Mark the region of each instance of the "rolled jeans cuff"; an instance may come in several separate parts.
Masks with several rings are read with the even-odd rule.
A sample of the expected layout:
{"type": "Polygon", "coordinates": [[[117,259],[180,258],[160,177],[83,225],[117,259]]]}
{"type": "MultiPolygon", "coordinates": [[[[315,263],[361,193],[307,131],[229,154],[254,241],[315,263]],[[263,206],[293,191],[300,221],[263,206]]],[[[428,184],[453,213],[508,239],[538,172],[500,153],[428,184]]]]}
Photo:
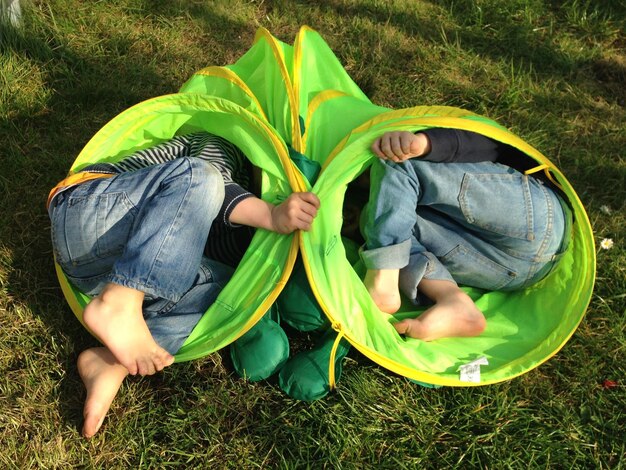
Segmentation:
{"type": "Polygon", "coordinates": [[[159,286],[149,285],[143,282],[130,279],[125,276],[117,274],[113,274],[110,278],[109,282],[140,291],[144,293],[149,298],[161,298],[171,302],[178,302],[181,298],[184,292],[176,292],[172,290],[165,290],[159,286]]]}
{"type": "Polygon", "coordinates": [[[360,255],[367,269],[401,269],[408,265],[410,256],[411,244],[411,240],[406,240],[398,244],[368,250],[360,249],[360,255]]]}

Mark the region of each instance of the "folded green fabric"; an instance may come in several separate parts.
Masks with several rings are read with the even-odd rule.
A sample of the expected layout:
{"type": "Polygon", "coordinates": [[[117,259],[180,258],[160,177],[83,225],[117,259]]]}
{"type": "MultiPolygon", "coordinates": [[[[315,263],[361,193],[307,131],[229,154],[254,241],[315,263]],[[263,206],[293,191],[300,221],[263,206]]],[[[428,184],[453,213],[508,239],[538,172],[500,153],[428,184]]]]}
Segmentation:
{"type": "MultiPolygon", "coordinates": [[[[329,368],[332,349],[338,333],[330,328],[318,341],[311,350],[301,352],[289,360],[283,367],[279,373],[279,386],[286,394],[295,399],[309,401],[320,399],[327,395],[330,391],[329,368]]],[[[335,381],[339,381],[342,371],[342,363],[350,348],[350,344],[342,338],[339,343],[335,357],[335,381]]]]}
{"type": "Polygon", "coordinates": [[[252,382],[263,380],[273,375],[282,367],[289,357],[289,344],[288,339],[284,331],[277,322],[277,316],[274,306],[270,311],[250,330],[235,342],[231,344],[230,353],[235,371],[241,376],[252,382]]]}
{"type": "Polygon", "coordinates": [[[307,332],[329,327],[330,323],[328,319],[319,305],[310,287],[303,264],[299,258],[295,265],[289,281],[279,296],[275,304],[280,314],[282,321],[299,331],[307,332]]]}

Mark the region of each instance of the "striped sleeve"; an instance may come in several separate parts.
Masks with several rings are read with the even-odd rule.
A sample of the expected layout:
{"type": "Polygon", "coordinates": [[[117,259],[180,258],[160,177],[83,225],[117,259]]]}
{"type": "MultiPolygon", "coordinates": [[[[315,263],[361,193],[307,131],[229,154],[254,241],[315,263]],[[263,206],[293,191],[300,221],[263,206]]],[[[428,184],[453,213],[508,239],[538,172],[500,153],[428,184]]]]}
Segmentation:
{"type": "Polygon", "coordinates": [[[82,171],[120,174],[124,172],[134,171],[154,165],[161,164],[178,158],[189,157],[199,158],[212,164],[221,174],[224,180],[225,188],[225,198],[224,203],[218,215],[219,222],[231,226],[229,219],[232,211],[240,201],[255,196],[245,188],[250,187],[250,180],[252,171],[250,162],[240,149],[225,139],[206,132],[199,132],[180,136],[176,136],[170,140],[149,148],[140,150],[126,157],[122,161],[115,163],[100,163],[88,166],[82,171]]]}
{"type": "Polygon", "coordinates": [[[176,136],[170,140],[149,148],[137,151],[116,163],[97,163],[86,167],[81,171],[118,174],[133,171],[185,157],[201,158],[212,165],[221,173],[225,187],[225,198],[218,214],[212,225],[205,249],[205,255],[233,266],[238,264],[246,250],[254,233],[253,228],[230,223],[229,218],[233,210],[241,201],[254,196],[248,189],[251,185],[252,165],[240,149],[225,139],[205,132],[198,132],[181,136],[176,136]]]}
{"type": "Polygon", "coordinates": [[[250,187],[250,180],[252,172],[251,164],[240,149],[228,141],[215,135],[203,133],[192,144],[192,155],[210,162],[220,171],[224,180],[225,188],[225,198],[224,203],[217,217],[220,223],[233,227],[237,226],[229,221],[230,215],[237,204],[245,199],[255,196],[246,188],[250,187]]]}

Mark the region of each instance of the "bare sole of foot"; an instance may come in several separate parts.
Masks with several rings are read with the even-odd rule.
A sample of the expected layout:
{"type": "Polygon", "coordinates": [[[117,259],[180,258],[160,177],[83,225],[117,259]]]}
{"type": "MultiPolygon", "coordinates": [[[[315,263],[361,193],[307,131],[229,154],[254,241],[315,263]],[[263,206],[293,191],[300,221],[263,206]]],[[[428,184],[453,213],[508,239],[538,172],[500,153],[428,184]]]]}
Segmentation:
{"type": "Polygon", "coordinates": [[[128,374],[128,370],[116,360],[112,353],[107,348],[99,347],[83,351],[78,357],[78,370],[87,392],[83,413],[84,421],[82,432],[84,437],[90,438],[99,430],[108,411],[124,379],[128,374]]]}
{"type": "Polygon", "coordinates": [[[486,326],[485,317],[465,293],[460,292],[455,295],[439,301],[417,318],[403,320],[394,324],[395,329],[401,334],[426,341],[431,341],[446,337],[469,337],[476,336],[482,333],[486,326]]]}
{"type": "Polygon", "coordinates": [[[83,313],[83,319],[85,323],[123,366],[127,369],[130,374],[151,375],[172,364],[175,358],[155,342],[144,320],[141,309],[141,302],[131,296],[137,296],[137,291],[120,286],[115,286],[107,290],[106,288],[99,296],[94,298],[86,307],[83,313]],[[130,295],[131,301],[125,298],[130,295]]]}
{"type": "Polygon", "coordinates": [[[380,310],[386,313],[392,314],[398,311],[401,305],[401,298],[398,286],[399,274],[399,270],[368,270],[364,279],[364,283],[368,291],[374,302],[380,310]]]}

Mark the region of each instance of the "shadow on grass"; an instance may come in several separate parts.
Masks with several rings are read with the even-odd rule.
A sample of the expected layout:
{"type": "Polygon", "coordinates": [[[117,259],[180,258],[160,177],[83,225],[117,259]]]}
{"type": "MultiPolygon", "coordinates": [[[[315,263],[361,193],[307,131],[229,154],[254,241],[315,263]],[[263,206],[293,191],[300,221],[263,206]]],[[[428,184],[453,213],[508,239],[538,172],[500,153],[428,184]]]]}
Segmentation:
{"type": "MultiPolygon", "coordinates": [[[[49,223],[45,209],[45,202],[48,192],[66,173],[75,157],[91,137],[109,120],[129,107],[149,98],[163,94],[176,92],[182,83],[174,79],[163,64],[153,63],[148,56],[143,61],[126,54],[131,45],[126,37],[117,37],[110,31],[106,42],[111,44],[110,49],[121,50],[117,56],[90,57],[79,53],[51,30],[46,30],[37,34],[29,34],[28,30],[5,29],[0,47],[2,53],[11,52],[38,64],[45,72],[45,85],[53,91],[44,108],[33,114],[16,109],[0,120],[0,134],[3,144],[2,178],[0,184],[3,196],[3,206],[8,209],[9,217],[5,217],[0,226],[0,242],[11,248],[14,254],[14,279],[11,284],[17,297],[37,304],[37,291],[42,284],[48,288],[55,284],[51,249],[49,245],[49,223]],[[40,272],[48,273],[38,280],[31,277],[40,272]]],[[[219,25],[224,34],[241,29],[245,25],[230,22],[222,16],[211,16],[209,8],[196,5],[187,12],[212,28],[219,25]]]]}
{"type": "MultiPolygon", "coordinates": [[[[626,63],[600,57],[587,59],[573,57],[552,41],[551,35],[541,32],[547,27],[538,27],[520,17],[516,18],[516,13],[521,7],[503,5],[499,8],[481,8],[471,1],[462,2],[445,0],[429,2],[434,5],[441,6],[454,17],[459,27],[454,28],[433,18],[422,17],[415,11],[404,11],[394,3],[377,2],[368,6],[347,4],[338,0],[313,0],[309,2],[327,13],[334,13],[337,17],[365,20],[378,24],[380,28],[392,27],[401,31],[408,37],[418,36],[431,43],[441,45],[445,39],[459,45],[464,50],[495,61],[503,60],[510,61],[522,70],[535,73],[541,77],[560,80],[581,71],[600,83],[602,96],[609,102],[617,101],[622,107],[626,102],[626,90],[623,86],[626,74],[626,63]],[[494,29],[491,24],[506,25],[504,29],[494,29]]],[[[619,6],[610,6],[597,0],[587,7],[591,10],[599,11],[604,19],[619,28],[625,22],[619,6]]],[[[393,51],[394,57],[407,58],[415,56],[416,51],[400,49],[393,51]]],[[[624,49],[618,38],[614,45],[616,49],[624,49]]],[[[342,49],[336,51],[341,58],[342,49]]],[[[567,23],[567,18],[562,18],[563,23],[567,23]]],[[[558,5],[552,8],[558,12],[558,5]]]]}
{"type": "MultiPolygon", "coordinates": [[[[176,92],[183,82],[175,74],[180,59],[175,51],[160,51],[163,61],[156,62],[153,57],[132,54],[133,43],[128,36],[109,29],[98,42],[102,54],[89,55],[73,46],[71,34],[57,29],[53,21],[27,14],[24,27],[19,29],[5,25],[1,26],[0,55],[36,65],[42,72],[43,85],[51,91],[46,101],[35,109],[22,109],[10,99],[0,118],[0,168],[0,208],[3,216],[0,222],[0,247],[3,251],[2,263],[8,274],[5,286],[9,297],[0,299],[8,311],[23,305],[46,325],[42,332],[26,330],[27,318],[20,332],[25,338],[36,334],[42,350],[57,357],[67,373],[60,381],[60,413],[71,426],[80,426],[82,407],[77,389],[81,385],[74,366],[79,348],[93,346],[96,342],[80,325],[67,305],[56,278],[49,235],[50,224],[45,205],[49,190],[64,177],[78,152],[106,122],[127,108],[151,97],[176,92]]],[[[248,48],[254,33],[248,26],[211,13],[207,5],[194,4],[187,10],[181,12],[205,26],[208,34],[220,34],[227,50],[248,48]],[[225,39],[228,34],[236,38],[229,42],[225,39]]],[[[133,12],[137,19],[156,14],[175,14],[175,11],[151,11],[152,3],[146,2],[145,10],[133,12]]],[[[205,57],[197,58],[198,68],[208,65],[226,65],[215,61],[213,51],[209,50],[205,57]]],[[[22,367],[18,352],[10,368],[22,367]]]]}

